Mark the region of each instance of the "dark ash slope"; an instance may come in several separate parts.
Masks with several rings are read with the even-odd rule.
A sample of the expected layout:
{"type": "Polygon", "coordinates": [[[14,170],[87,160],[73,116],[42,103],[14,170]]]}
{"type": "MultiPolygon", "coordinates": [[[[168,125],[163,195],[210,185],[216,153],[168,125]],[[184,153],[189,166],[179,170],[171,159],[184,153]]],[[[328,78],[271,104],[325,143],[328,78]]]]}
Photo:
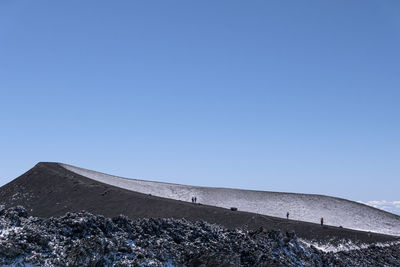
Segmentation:
{"type": "Polygon", "coordinates": [[[348,239],[356,242],[370,243],[392,241],[397,239],[392,236],[369,233],[341,228],[324,226],[310,223],[288,220],[245,212],[233,212],[226,209],[157,197],[126,190],[98,182],[69,171],[55,163],[39,163],[35,167],[16,179],[0,188],[0,203],[7,207],[22,205],[27,209],[29,215],[41,217],[59,216],[69,212],[77,212],[83,210],[108,217],[113,217],[123,214],[132,219],[143,218],[172,218],[179,219],[184,218],[191,221],[197,221],[204,220],[210,223],[215,223],[231,229],[244,226],[250,229],[256,229],[262,227],[267,230],[276,230],[287,231],[294,230],[299,237],[304,239],[322,241],[340,239],[348,239]]]}

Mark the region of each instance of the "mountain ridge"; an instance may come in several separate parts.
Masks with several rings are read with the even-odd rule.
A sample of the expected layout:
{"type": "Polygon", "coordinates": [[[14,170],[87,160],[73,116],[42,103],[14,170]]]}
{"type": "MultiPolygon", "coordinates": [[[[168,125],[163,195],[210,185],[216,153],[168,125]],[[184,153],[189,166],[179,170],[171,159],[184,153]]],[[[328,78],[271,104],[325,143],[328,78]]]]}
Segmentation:
{"type": "Polygon", "coordinates": [[[286,213],[289,212],[291,219],[315,223],[319,223],[321,217],[324,218],[325,224],[360,230],[378,232],[388,234],[400,235],[400,216],[357,202],[341,198],[314,194],[290,193],[241,189],[206,187],[175,184],[134,179],[129,179],[60,163],[61,166],[73,172],[97,181],[136,192],[144,193],[166,198],[184,201],[189,201],[195,195],[198,202],[207,205],[225,208],[236,207],[241,211],[249,212],[282,218],[286,218],[286,213]],[[383,220],[385,224],[381,223],[383,220]]]}
{"type": "Polygon", "coordinates": [[[193,221],[203,220],[212,223],[216,223],[228,228],[245,227],[249,229],[257,229],[261,227],[268,230],[278,230],[285,231],[294,230],[300,238],[311,240],[325,240],[346,239],[368,243],[394,241],[398,239],[393,236],[359,231],[343,228],[327,226],[321,227],[320,225],[311,223],[272,217],[248,212],[238,211],[234,212],[228,209],[164,198],[131,191],[99,182],[67,170],[57,163],[46,163],[40,162],[27,172],[0,188],[0,202],[8,207],[22,205],[26,207],[29,215],[43,217],[59,216],[69,212],[77,212],[83,210],[108,217],[112,217],[124,214],[132,219],[141,218],[174,218],[179,219],[183,218],[193,221]]]}
{"type": "Polygon", "coordinates": [[[130,181],[149,182],[157,184],[161,184],[177,186],[186,186],[196,188],[200,188],[230,190],[236,190],[252,192],[257,193],[275,193],[293,195],[300,196],[304,195],[308,195],[318,197],[327,197],[360,205],[377,210],[377,211],[386,213],[400,218],[400,215],[398,215],[389,211],[381,209],[371,205],[367,202],[350,200],[342,197],[338,197],[329,195],[310,193],[304,193],[277,191],[262,190],[250,189],[245,189],[230,187],[214,187],[210,186],[190,185],[177,183],[156,181],[143,179],[133,178],[129,178],[121,176],[115,175],[111,175],[104,172],[96,171],[92,171],[92,170],[68,164],[57,162],[39,162],[42,163],[51,163],[58,164],[64,167],[69,166],[78,169],[95,172],[101,174],[111,176],[130,181]]]}

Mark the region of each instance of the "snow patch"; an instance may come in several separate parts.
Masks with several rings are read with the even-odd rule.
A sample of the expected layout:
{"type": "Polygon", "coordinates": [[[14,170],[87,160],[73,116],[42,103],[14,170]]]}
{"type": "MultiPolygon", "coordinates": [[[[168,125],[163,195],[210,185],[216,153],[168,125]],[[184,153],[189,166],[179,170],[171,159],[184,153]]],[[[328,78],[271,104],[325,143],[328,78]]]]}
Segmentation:
{"type": "Polygon", "coordinates": [[[381,248],[398,245],[400,244],[400,241],[388,242],[384,243],[364,244],[365,243],[359,244],[355,243],[350,240],[342,241],[336,244],[329,242],[324,243],[302,239],[299,238],[299,242],[300,241],[310,247],[312,246],[322,251],[327,252],[331,252],[335,253],[343,251],[350,251],[354,250],[367,249],[373,247],[381,247],[381,248]]]}

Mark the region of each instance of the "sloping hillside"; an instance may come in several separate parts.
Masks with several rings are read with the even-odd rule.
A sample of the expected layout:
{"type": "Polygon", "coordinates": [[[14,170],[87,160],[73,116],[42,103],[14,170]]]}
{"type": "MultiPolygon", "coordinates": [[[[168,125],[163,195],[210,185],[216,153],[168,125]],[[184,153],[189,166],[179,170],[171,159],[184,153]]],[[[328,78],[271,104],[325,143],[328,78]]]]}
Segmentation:
{"type": "Polygon", "coordinates": [[[368,243],[383,242],[397,240],[397,238],[392,236],[364,232],[341,228],[327,226],[323,227],[317,224],[284,219],[240,211],[236,212],[231,210],[207,205],[193,204],[189,202],[159,197],[132,191],[97,181],[68,170],[58,163],[40,163],[21,176],[0,188],[0,203],[9,207],[19,205],[23,205],[31,216],[47,217],[63,215],[67,212],[75,212],[83,210],[96,214],[112,217],[124,214],[132,219],[141,218],[184,218],[191,221],[205,220],[210,223],[216,223],[228,228],[245,227],[252,229],[262,227],[267,230],[279,230],[283,231],[294,230],[300,238],[318,241],[332,241],[346,239],[356,242],[368,243]]]}
{"type": "Polygon", "coordinates": [[[184,201],[191,201],[191,196],[196,196],[198,203],[225,208],[236,207],[241,211],[244,211],[278,217],[285,218],[288,211],[291,219],[316,223],[323,217],[325,224],[366,231],[395,235],[400,235],[400,216],[395,215],[360,203],[339,198],[327,196],[308,194],[284,193],[223,188],[200,187],[122,178],[69,165],[63,164],[60,165],[73,172],[97,181],[129,190],[162,197],[184,201]]]}

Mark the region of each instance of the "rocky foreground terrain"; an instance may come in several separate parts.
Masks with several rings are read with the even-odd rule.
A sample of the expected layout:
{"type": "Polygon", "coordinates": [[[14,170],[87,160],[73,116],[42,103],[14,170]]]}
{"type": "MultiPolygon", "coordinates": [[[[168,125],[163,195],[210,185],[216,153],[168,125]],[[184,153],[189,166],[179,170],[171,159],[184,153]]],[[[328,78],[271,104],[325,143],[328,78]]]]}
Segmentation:
{"type": "Polygon", "coordinates": [[[145,219],[131,220],[124,216],[119,216],[111,219],[84,212],[67,214],[61,217],[41,218],[27,216],[27,212],[22,206],[6,209],[0,205],[0,265],[23,266],[39,265],[44,266],[154,266],[315,266],[400,266],[400,245],[380,246],[371,246],[365,249],[326,253],[298,240],[294,232],[283,233],[276,231],[248,231],[239,229],[229,230],[222,227],[204,222],[190,222],[185,220],[167,219],[145,219]]]}

